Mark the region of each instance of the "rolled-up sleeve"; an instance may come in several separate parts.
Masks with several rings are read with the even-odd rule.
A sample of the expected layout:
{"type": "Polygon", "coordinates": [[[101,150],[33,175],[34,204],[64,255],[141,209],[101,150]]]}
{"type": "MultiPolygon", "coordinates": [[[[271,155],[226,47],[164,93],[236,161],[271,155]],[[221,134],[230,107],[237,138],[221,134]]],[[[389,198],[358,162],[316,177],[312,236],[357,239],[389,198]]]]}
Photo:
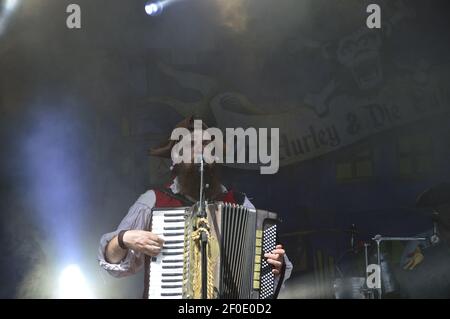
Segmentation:
{"type": "Polygon", "coordinates": [[[127,214],[123,219],[116,230],[112,232],[104,234],[101,238],[97,258],[100,266],[106,270],[107,272],[115,277],[122,277],[136,273],[141,269],[144,263],[144,258],[143,254],[130,249],[124,259],[119,263],[115,264],[109,263],[106,259],[106,248],[109,242],[122,230],[145,230],[151,217],[151,212],[155,202],[155,196],[153,191],[148,191],[148,192],[140,196],[138,200],[131,206],[127,214]]]}
{"type": "MultiPolygon", "coordinates": [[[[293,269],[293,265],[292,263],[289,259],[287,255],[284,255],[285,269],[285,271],[281,288],[282,290],[284,287],[285,282],[290,278],[293,269]]],[[[275,287],[277,287],[279,282],[279,277],[275,277],[274,284],[275,287]]]]}

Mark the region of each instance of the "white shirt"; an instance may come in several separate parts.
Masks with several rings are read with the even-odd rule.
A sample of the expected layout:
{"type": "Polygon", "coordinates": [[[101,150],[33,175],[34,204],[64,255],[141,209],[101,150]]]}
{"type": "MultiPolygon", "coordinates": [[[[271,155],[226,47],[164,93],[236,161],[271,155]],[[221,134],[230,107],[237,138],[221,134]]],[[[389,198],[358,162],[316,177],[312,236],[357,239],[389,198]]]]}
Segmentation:
{"type": "MultiPolygon", "coordinates": [[[[130,208],[127,214],[123,219],[115,231],[105,234],[101,238],[98,253],[98,259],[100,266],[104,268],[110,275],[117,277],[122,277],[134,274],[141,270],[143,267],[145,259],[143,254],[130,249],[124,259],[119,264],[113,264],[106,261],[105,253],[107,245],[114,237],[118,235],[121,230],[127,230],[131,229],[138,230],[145,230],[146,226],[151,217],[152,209],[156,202],[156,196],[154,190],[149,190],[140,196],[134,204],[130,208]]],[[[285,261],[286,267],[283,284],[290,277],[293,266],[285,254],[285,261]]],[[[176,177],[170,187],[171,191],[175,194],[179,193],[179,185],[176,177]]],[[[250,208],[256,208],[245,195],[243,206],[250,208]]],[[[228,190],[222,185],[223,193],[228,190]]],[[[278,283],[278,277],[275,281],[275,287],[278,283]]]]}

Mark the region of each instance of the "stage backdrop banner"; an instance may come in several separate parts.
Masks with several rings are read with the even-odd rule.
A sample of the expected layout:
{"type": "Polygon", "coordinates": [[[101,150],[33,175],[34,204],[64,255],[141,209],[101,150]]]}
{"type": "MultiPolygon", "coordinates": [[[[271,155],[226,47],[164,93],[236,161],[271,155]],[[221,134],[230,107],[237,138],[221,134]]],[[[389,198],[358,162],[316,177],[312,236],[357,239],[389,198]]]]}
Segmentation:
{"type": "MultiPolygon", "coordinates": [[[[246,97],[238,93],[225,93],[215,96],[211,101],[211,108],[217,122],[217,126],[225,132],[226,128],[248,127],[263,128],[279,128],[280,148],[280,166],[283,166],[317,157],[354,143],[374,134],[431,116],[448,112],[450,108],[449,100],[450,82],[448,77],[450,66],[441,66],[428,74],[427,81],[418,81],[406,76],[397,78],[388,82],[371,97],[366,95],[362,98],[348,93],[336,95],[328,98],[328,113],[320,115],[310,107],[300,106],[296,109],[280,114],[275,104],[272,111],[264,114],[254,114],[243,112],[239,106],[248,103],[246,97]]],[[[239,165],[240,168],[256,169],[259,165],[239,165]]]]}

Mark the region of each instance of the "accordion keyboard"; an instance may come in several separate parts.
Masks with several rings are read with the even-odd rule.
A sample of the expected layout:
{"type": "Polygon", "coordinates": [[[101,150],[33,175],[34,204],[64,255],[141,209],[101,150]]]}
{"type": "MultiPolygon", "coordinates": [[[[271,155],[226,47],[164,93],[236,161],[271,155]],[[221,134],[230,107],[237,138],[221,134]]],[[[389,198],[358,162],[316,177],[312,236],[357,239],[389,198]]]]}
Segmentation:
{"type": "MultiPolygon", "coordinates": [[[[264,258],[264,253],[272,251],[276,246],[277,226],[277,214],[267,211],[247,208],[240,205],[219,202],[207,205],[208,218],[207,222],[208,236],[208,298],[237,299],[269,299],[274,298],[274,275],[271,267],[264,258]]],[[[162,251],[158,256],[152,257],[146,267],[148,278],[146,285],[149,299],[168,299],[201,298],[201,256],[198,239],[198,218],[195,206],[175,208],[157,208],[152,210],[151,224],[148,229],[164,240],[162,251]]]]}
{"type": "Polygon", "coordinates": [[[185,217],[185,210],[159,210],[153,212],[151,229],[153,233],[163,238],[164,242],[161,253],[157,257],[152,257],[150,267],[149,298],[154,299],[181,299],[183,296],[183,281],[184,249],[185,217]]]}

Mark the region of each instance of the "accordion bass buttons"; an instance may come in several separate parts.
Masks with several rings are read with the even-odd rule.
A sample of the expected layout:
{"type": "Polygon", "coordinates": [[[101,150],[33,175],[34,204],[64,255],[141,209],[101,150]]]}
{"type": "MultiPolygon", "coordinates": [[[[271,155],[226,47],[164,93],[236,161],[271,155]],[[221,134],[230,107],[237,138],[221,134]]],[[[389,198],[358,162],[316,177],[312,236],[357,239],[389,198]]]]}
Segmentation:
{"type": "Polygon", "coordinates": [[[254,267],[253,284],[253,288],[255,289],[259,289],[260,287],[260,273],[261,269],[262,251],[262,231],[260,230],[256,230],[255,249],[255,262],[254,267]]]}

